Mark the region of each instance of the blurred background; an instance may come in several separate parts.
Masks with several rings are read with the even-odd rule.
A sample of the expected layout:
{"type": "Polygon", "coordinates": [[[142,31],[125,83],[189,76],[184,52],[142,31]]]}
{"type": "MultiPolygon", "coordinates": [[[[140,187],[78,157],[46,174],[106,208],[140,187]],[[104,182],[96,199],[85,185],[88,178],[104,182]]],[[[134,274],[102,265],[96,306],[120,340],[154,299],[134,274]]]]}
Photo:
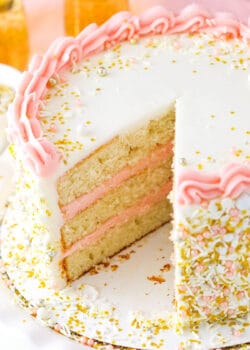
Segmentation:
{"type": "Polygon", "coordinates": [[[76,35],[88,24],[94,22],[101,24],[114,13],[123,10],[129,10],[134,13],[138,13],[151,6],[158,4],[163,5],[175,11],[179,10],[184,6],[193,2],[201,4],[211,11],[224,11],[231,12],[241,20],[247,22],[250,15],[250,0],[184,0],[0,0],[0,63],[4,63],[22,70],[26,68],[31,55],[35,53],[43,53],[54,39],[65,34],[70,35],[76,35]]]}

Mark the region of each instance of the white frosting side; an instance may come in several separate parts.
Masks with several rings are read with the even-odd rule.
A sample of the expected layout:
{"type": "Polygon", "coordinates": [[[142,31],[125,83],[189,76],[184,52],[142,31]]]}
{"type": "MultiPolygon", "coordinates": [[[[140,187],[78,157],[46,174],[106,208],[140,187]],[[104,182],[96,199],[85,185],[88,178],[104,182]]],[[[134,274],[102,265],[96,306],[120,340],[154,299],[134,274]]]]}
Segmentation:
{"type": "MultiPolygon", "coordinates": [[[[246,44],[238,40],[230,41],[215,41],[209,36],[195,36],[181,35],[179,36],[166,36],[143,39],[136,45],[128,43],[91,58],[83,62],[64,74],[65,84],[57,84],[50,92],[50,97],[45,104],[41,115],[49,116],[43,118],[45,132],[50,140],[57,144],[67,160],[67,166],[61,166],[60,173],[62,173],[99,146],[118,134],[126,132],[148,119],[153,118],[164,112],[173,101],[177,100],[176,149],[175,148],[176,159],[185,158],[189,168],[197,169],[201,164],[204,171],[219,171],[224,164],[235,161],[246,161],[250,157],[248,105],[250,96],[249,65],[250,50],[246,44]],[[56,125],[56,132],[45,131],[56,125]],[[77,150],[66,155],[71,146],[77,150]],[[69,139],[73,145],[62,145],[62,139],[65,144],[69,139]],[[54,116],[53,122],[49,117],[54,116]]],[[[178,161],[175,166],[178,172],[178,161]]]]}
{"type": "Polygon", "coordinates": [[[0,155],[0,194],[1,192],[0,199],[0,223],[2,219],[6,209],[7,201],[9,197],[13,191],[14,185],[14,162],[7,150],[5,152],[0,155]]]}
{"type": "Polygon", "coordinates": [[[6,128],[7,128],[7,112],[9,104],[12,102],[14,95],[14,90],[11,90],[16,87],[21,75],[19,71],[11,67],[6,65],[0,64],[0,222],[4,214],[7,200],[13,190],[14,185],[13,181],[14,173],[14,163],[12,158],[7,150],[8,144],[6,128]]]}

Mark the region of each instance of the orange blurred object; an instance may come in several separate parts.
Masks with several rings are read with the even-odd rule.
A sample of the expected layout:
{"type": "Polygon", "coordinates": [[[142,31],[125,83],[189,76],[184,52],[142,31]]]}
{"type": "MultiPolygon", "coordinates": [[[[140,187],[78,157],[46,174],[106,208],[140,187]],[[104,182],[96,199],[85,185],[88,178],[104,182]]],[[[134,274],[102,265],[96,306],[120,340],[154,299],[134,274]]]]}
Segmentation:
{"type": "Polygon", "coordinates": [[[27,65],[29,54],[28,33],[26,24],[25,15],[21,0],[0,0],[0,62],[13,66],[21,70],[25,69],[27,65]]]}
{"type": "Polygon", "coordinates": [[[86,26],[91,23],[101,24],[114,14],[119,11],[128,10],[128,0],[65,0],[65,28],[67,35],[76,35],[86,26]]]}

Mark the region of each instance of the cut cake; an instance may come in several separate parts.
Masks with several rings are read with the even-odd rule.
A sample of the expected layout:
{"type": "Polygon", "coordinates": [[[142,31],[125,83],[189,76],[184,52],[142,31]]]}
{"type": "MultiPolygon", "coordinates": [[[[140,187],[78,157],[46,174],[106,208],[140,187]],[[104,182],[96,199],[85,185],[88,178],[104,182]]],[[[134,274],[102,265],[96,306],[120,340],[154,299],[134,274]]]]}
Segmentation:
{"type": "Polygon", "coordinates": [[[213,17],[196,6],[189,6],[177,16],[161,7],[152,8],[139,17],[126,13],[117,14],[101,27],[91,25],[75,38],[62,38],[57,40],[43,57],[37,56],[32,60],[28,72],[24,73],[10,116],[10,132],[14,145],[11,149],[18,168],[17,192],[12,205],[20,207],[20,216],[16,223],[6,217],[3,227],[2,258],[8,266],[27,263],[20,260],[15,252],[10,253],[11,244],[8,240],[8,232],[22,230],[27,233],[31,249],[26,254],[29,261],[42,259],[43,267],[36,270],[31,278],[43,277],[44,283],[59,287],[75,280],[96,264],[103,261],[173,218],[172,238],[175,250],[177,330],[196,326],[204,321],[222,323],[226,320],[245,316],[249,313],[250,203],[250,141],[249,98],[250,50],[247,41],[250,37],[250,29],[224,13],[213,17]]]}

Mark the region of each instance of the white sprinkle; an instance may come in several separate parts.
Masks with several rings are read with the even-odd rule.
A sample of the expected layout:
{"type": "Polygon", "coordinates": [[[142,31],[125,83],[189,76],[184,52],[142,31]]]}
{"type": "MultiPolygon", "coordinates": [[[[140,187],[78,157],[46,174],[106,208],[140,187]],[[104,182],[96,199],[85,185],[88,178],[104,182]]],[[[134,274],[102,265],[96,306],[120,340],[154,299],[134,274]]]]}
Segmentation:
{"type": "Polygon", "coordinates": [[[187,160],[184,158],[180,158],[179,160],[179,164],[182,166],[186,166],[187,164],[187,160]]]}
{"type": "Polygon", "coordinates": [[[108,75],[107,69],[104,67],[102,66],[97,69],[97,73],[100,77],[104,77],[108,75]]]}

